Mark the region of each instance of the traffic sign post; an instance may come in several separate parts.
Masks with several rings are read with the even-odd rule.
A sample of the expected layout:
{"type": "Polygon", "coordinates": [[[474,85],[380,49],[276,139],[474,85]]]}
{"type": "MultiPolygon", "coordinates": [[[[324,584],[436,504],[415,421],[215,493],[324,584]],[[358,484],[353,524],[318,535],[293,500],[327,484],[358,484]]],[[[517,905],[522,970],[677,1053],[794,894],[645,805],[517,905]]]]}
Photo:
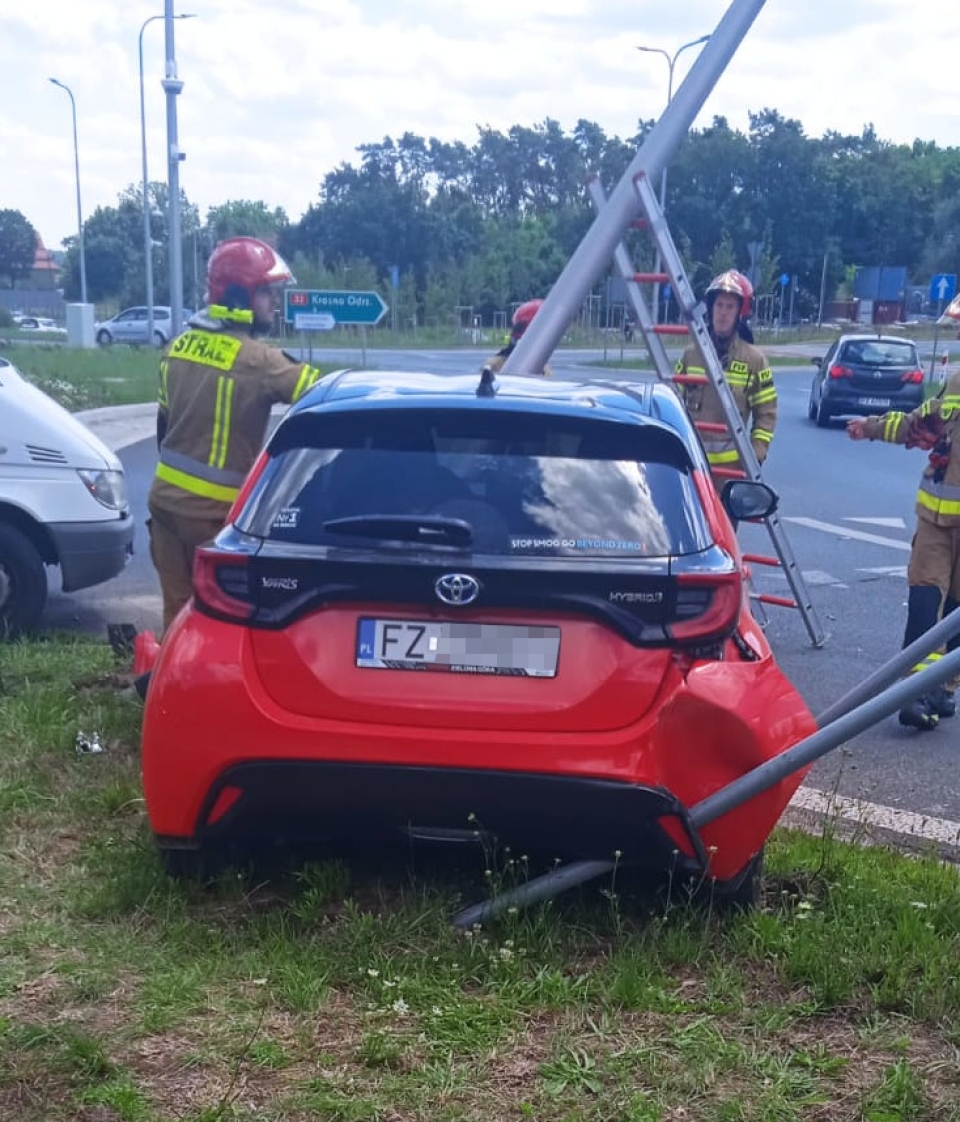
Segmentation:
{"type": "Polygon", "coordinates": [[[931,278],[929,294],[930,305],[937,305],[937,314],[939,315],[945,305],[953,299],[956,293],[957,274],[937,274],[931,278]]]}
{"type": "Polygon", "coordinates": [[[313,329],[328,330],[334,326],[347,325],[373,326],[377,324],[389,309],[377,292],[371,291],[351,291],[287,289],[285,293],[285,320],[296,327],[297,317],[325,316],[332,319],[333,323],[328,327],[319,324],[313,329]]]}

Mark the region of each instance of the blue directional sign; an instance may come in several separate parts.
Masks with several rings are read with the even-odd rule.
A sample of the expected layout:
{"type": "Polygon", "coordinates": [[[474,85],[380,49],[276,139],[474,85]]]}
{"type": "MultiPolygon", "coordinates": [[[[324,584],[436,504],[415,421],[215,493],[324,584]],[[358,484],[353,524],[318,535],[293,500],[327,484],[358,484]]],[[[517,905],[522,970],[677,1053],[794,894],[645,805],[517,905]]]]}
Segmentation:
{"type": "Polygon", "coordinates": [[[779,282],[781,287],[785,288],[789,284],[790,278],[789,274],[783,273],[779,278],[779,282]]]}
{"type": "Polygon", "coordinates": [[[956,274],[937,274],[932,277],[930,284],[929,299],[932,304],[946,303],[953,299],[956,292],[956,286],[957,278],[956,274]]]}
{"type": "Polygon", "coordinates": [[[305,325],[313,322],[320,323],[320,317],[325,317],[323,321],[324,327],[330,322],[326,317],[331,317],[336,325],[350,324],[372,326],[379,322],[389,309],[377,292],[370,291],[300,290],[285,290],[285,321],[296,326],[298,319],[305,325]]]}

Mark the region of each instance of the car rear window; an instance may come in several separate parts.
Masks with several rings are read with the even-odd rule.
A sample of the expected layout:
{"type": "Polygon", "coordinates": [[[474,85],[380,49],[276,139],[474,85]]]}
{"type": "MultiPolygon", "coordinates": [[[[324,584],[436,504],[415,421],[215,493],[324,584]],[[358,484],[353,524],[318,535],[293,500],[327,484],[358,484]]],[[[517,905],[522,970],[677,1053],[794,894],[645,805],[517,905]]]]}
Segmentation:
{"type": "Polygon", "coordinates": [[[290,417],[271,443],[272,459],[236,523],[241,530],[283,544],[358,548],[411,547],[374,534],[354,535],[334,526],[339,519],[422,516],[459,520],[470,526],[470,551],[515,556],[610,557],[657,557],[698,552],[712,543],[692,478],[692,466],[680,437],[660,426],[620,424],[538,414],[442,410],[394,410],[290,417]]]}
{"type": "Polygon", "coordinates": [[[871,366],[918,366],[919,362],[914,344],[907,341],[858,340],[849,342],[844,345],[841,361],[853,364],[871,366]]]}

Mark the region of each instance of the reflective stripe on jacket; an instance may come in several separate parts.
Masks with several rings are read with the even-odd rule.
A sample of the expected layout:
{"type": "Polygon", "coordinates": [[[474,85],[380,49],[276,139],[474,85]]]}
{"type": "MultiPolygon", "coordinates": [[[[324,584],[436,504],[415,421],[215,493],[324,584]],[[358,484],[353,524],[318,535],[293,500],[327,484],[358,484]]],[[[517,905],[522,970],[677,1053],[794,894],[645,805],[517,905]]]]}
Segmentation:
{"type": "Polygon", "coordinates": [[[922,475],[916,499],[916,512],[919,519],[943,526],[960,526],[960,451],[954,438],[960,423],[960,373],[955,373],[936,396],[929,399],[911,413],[892,411],[881,416],[866,418],[865,431],[868,439],[903,444],[925,418],[936,417],[944,422],[943,435],[930,454],[930,459],[922,475]]]}
{"type": "Polygon", "coordinates": [[[158,403],[166,424],[149,503],[172,513],[215,518],[225,515],[263,444],[273,404],[294,402],[321,377],[320,371],[252,337],[243,326],[214,329],[192,325],[171,344],[160,365],[158,403]]]}
{"type": "MultiPolygon", "coordinates": [[[[758,459],[762,464],[774,435],[777,418],[777,394],[772,373],[761,350],[735,335],[721,361],[723,372],[758,459]]],[[[693,422],[729,425],[716,390],[710,382],[704,358],[697,344],[691,343],[685,349],[675,368],[677,374],[703,378],[703,385],[686,384],[677,387],[693,422]]],[[[740,467],[739,456],[731,434],[700,433],[710,464],[727,467],[740,467]]]]}

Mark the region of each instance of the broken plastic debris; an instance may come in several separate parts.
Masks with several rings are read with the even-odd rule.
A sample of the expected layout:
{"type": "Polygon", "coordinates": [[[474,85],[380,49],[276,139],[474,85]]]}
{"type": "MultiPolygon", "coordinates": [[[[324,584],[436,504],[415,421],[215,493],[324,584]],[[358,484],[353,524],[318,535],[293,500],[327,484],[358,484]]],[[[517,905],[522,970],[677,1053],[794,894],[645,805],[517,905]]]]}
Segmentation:
{"type": "Polygon", "coordinates": [[[89,735],[81,731],[77,733],[76,744],[76,751],[78,755],[83,754],[93,754],[102,753],[104,749],[100,739],[99,733],[95,732],[89,735]]]}

